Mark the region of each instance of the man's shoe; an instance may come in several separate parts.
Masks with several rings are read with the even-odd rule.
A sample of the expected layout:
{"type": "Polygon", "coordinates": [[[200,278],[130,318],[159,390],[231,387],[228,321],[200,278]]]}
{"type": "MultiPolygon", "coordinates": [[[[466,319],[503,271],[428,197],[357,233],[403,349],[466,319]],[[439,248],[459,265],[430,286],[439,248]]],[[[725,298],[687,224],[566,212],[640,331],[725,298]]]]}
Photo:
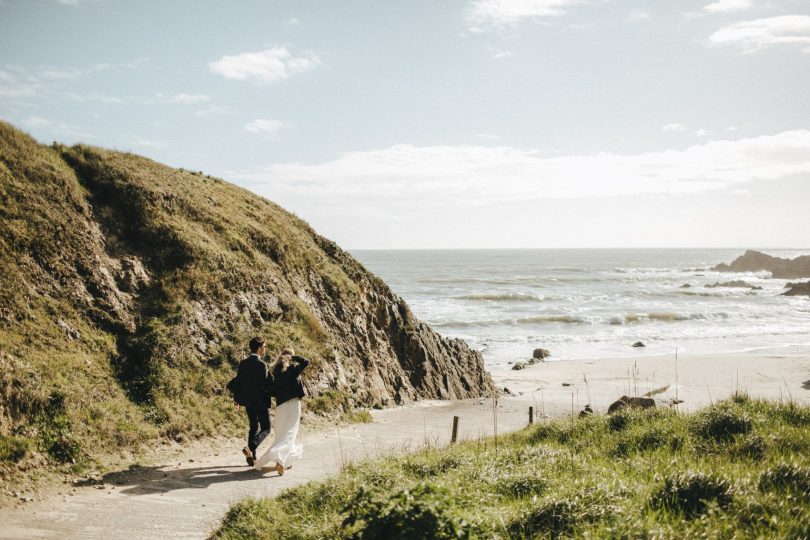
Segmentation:
{"type": "Polygon", "coordinates": [[[242,451],[246,458],[246,461],[249,466],[254,466],[255,460],[253,454],[249,448],[245,446],[242,450],[242,451]]]}

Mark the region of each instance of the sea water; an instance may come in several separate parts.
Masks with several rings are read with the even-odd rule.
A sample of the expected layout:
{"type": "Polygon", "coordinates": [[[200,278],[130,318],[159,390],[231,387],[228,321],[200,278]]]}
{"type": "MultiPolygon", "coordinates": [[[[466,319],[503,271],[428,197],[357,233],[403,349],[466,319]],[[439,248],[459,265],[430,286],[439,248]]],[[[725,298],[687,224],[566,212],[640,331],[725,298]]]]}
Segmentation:
{"type": "MultiPolygon", "coordinates": [[[[723,273],[710,270],[715,264],[731,261],[743,253],[742,249],[574,249],[562,250],[360,250],[351,252],[366,268],[380,277],[408,303],[415,315],[444,336],[461,338],[483,354],[487,367],[502,367],[531,357],[534,347],[548,348],[554,360],[675,354],[676,347],[680,353],[727,353],[762,349],[789,353],[810,351],[810,297],[782,297],[787,280],[771,278],[769,272],[745,273],[723,273]],[[739,279],[755,288],[711,286],[739,279]],[[644,348],[631,347],[638,340],[645,344],[644,348]]],[[[789,258],[810,254],[810,250],[761,250],[769,254],[789,258]]]]}

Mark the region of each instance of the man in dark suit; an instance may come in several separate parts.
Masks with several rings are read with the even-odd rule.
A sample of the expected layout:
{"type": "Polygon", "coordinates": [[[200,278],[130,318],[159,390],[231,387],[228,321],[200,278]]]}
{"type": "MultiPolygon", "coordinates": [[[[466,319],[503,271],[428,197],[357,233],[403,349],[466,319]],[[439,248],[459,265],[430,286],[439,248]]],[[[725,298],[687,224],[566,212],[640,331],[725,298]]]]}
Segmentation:
{"type": "Polygon", "coordinates": [[[255,458],[256,449],[269,434],[271,429],[270,418],[271,399],[267,373],[267,366],[263,359],[266,351],[265,339],[261,337],[254,337],[249,344],[251,354],[240,362],[237,373],[241,393],[244,397],[246,411],[249,423],[248,445],[242,449],[248,465],[253,466],[255,458]]]}

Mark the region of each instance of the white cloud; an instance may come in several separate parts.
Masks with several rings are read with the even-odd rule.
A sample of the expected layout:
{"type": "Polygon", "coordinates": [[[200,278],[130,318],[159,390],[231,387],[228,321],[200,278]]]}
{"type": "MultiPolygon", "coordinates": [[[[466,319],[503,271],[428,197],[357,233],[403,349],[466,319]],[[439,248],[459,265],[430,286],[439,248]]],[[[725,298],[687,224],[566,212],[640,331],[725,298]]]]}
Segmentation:
{"type": "Polygon", "coordinates": [[[510,51],[504,51],[495,54],[491,57],[494,59],[498,59],[505,58],[513,55],[511,54],[514,54],[510,51]]]}
{"type": "Polygon", "coordinates": [[[288,20],[286,24],[289,26],[291,26],[296,25],[300,23],[300,20],[294,17],[288,20]]]}
{"type": "Polygon", "coordinates": [[[210,71],[229,79],[241,80],[254,79],[264,83],[270,83],[286,79],[298,74],[311,70],[321,64],[320,58],[312,52],[296,57],[285,47],[276,47],[261,51],[244,53],[232,56],[225,56],[214,62],[209,63],[210,71]]]}
{"type": "Polygon", "coordinates": [[[742,11],[749,9],[752,5],[751,0],[719,0],[707,5],[703,9],[708,12],[715,13],[726,13],[742,11]]]}
{"type": "Polygon", "coordinates": [[[666,132],[677,132],[684,131],[688,129],[687,127],[679,123],[670,123],[670,124],[663,125],[661,129],[666,132]]]}
{"type": "Polygon", "coordinates": [[[695,136],[699,138],[705,138],[707,135],[708,137],[708,131],[704,129],[699,129],[695,131],[695,136]]]}
{"type": "Polygon", "coordinates": [[[198,104],[211,101],[211,97],[204,94],[193,94],[180,93],[170,96],[158,96],[166,103],[191,105],[189,104],[198,104]]]}
{"type": "Polygon", "coordinates": [[[629,14],[627,18],[627,22],[634,23],[649,22],[652,18],[650,14],[645,12],[634,12],[629,14]]]}
{"type": "Polygon", "coordinates": [[[100,0],[55,0],[57,3],[65,5],[76,6],[86,3],[94,3],[102,1],[100,0]]]}
{"type": "Polygon", "coordinates": [[[92,138],[94,136],[71,125],[61,122],[38,116],[30,116],[20,123],[26,128],[46,132],[50,135],[58,135],[67,136],[75,138],[92,138]]]}
{"type": "Polygon", "coordinates": [[[810,15],[785,15],[775,17],[739,22],[723,28],[710,36],[710,43],[717,45],[731,45],[739,47],[743,52],[754,52],[772,45],[793,45],[804,46],[804,52],[810,52],[810,15]]]}
{"type": "Polygon", "coordinates": [[[369,215],[388,212],[406,213],[422,207],[481,206],[502,202],[550,199],[573,199],[650,194],[678,194],[697,193],[724,188],[738,189],[755,180],[773,180],[796,174],[810,173],[810,130],[798,130],[749,139],[709,141],[679,151],[671,150],[633,155],[603,153],[545,158],[540,152],[505,147],[453,146],[420,147],[402,144],[379,150],[348,153],[333,161],[312,165],[301,163],[280,164],[230,174],[254,190],[292,208],[338,206],[369,215]]]}
{"type": "Polygon", "coordinates": [[[273,119],[255,119],[244,126],[246,130],[253,133],[272,133],[286,126],[283,122],[273,119]]]}
{"type": "Polygon", "coordinates": [[[474,0],[467,11],[467,22],[472,31],[483,31],[505,27],[512,26],[526,19],[533,19],[560,16],[565,14],[568,7],[575,4],[581,3],[585,0],[474,0]]]}

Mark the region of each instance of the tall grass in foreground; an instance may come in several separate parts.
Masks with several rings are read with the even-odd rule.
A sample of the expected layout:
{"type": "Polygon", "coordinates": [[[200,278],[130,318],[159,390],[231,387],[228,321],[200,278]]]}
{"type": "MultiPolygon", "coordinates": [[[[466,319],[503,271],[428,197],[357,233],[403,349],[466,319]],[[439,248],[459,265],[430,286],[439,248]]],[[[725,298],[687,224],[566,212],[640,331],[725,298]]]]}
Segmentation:
{"type": "Polygon", "coordinates": [[[670,410],[624,411],[617,414],[538,424],[500,439],[496,451],[491,440],[472,441],[441,449],[430,449],[346,467],[338,476],[285,491],[275,499],[247,499],[232,505],[214,538],[353,538],[357,539],[598,537],[612,538],[810,538],[810,407],[754,400],[740,395],[693,414],[679,414],[670,410]]]}

